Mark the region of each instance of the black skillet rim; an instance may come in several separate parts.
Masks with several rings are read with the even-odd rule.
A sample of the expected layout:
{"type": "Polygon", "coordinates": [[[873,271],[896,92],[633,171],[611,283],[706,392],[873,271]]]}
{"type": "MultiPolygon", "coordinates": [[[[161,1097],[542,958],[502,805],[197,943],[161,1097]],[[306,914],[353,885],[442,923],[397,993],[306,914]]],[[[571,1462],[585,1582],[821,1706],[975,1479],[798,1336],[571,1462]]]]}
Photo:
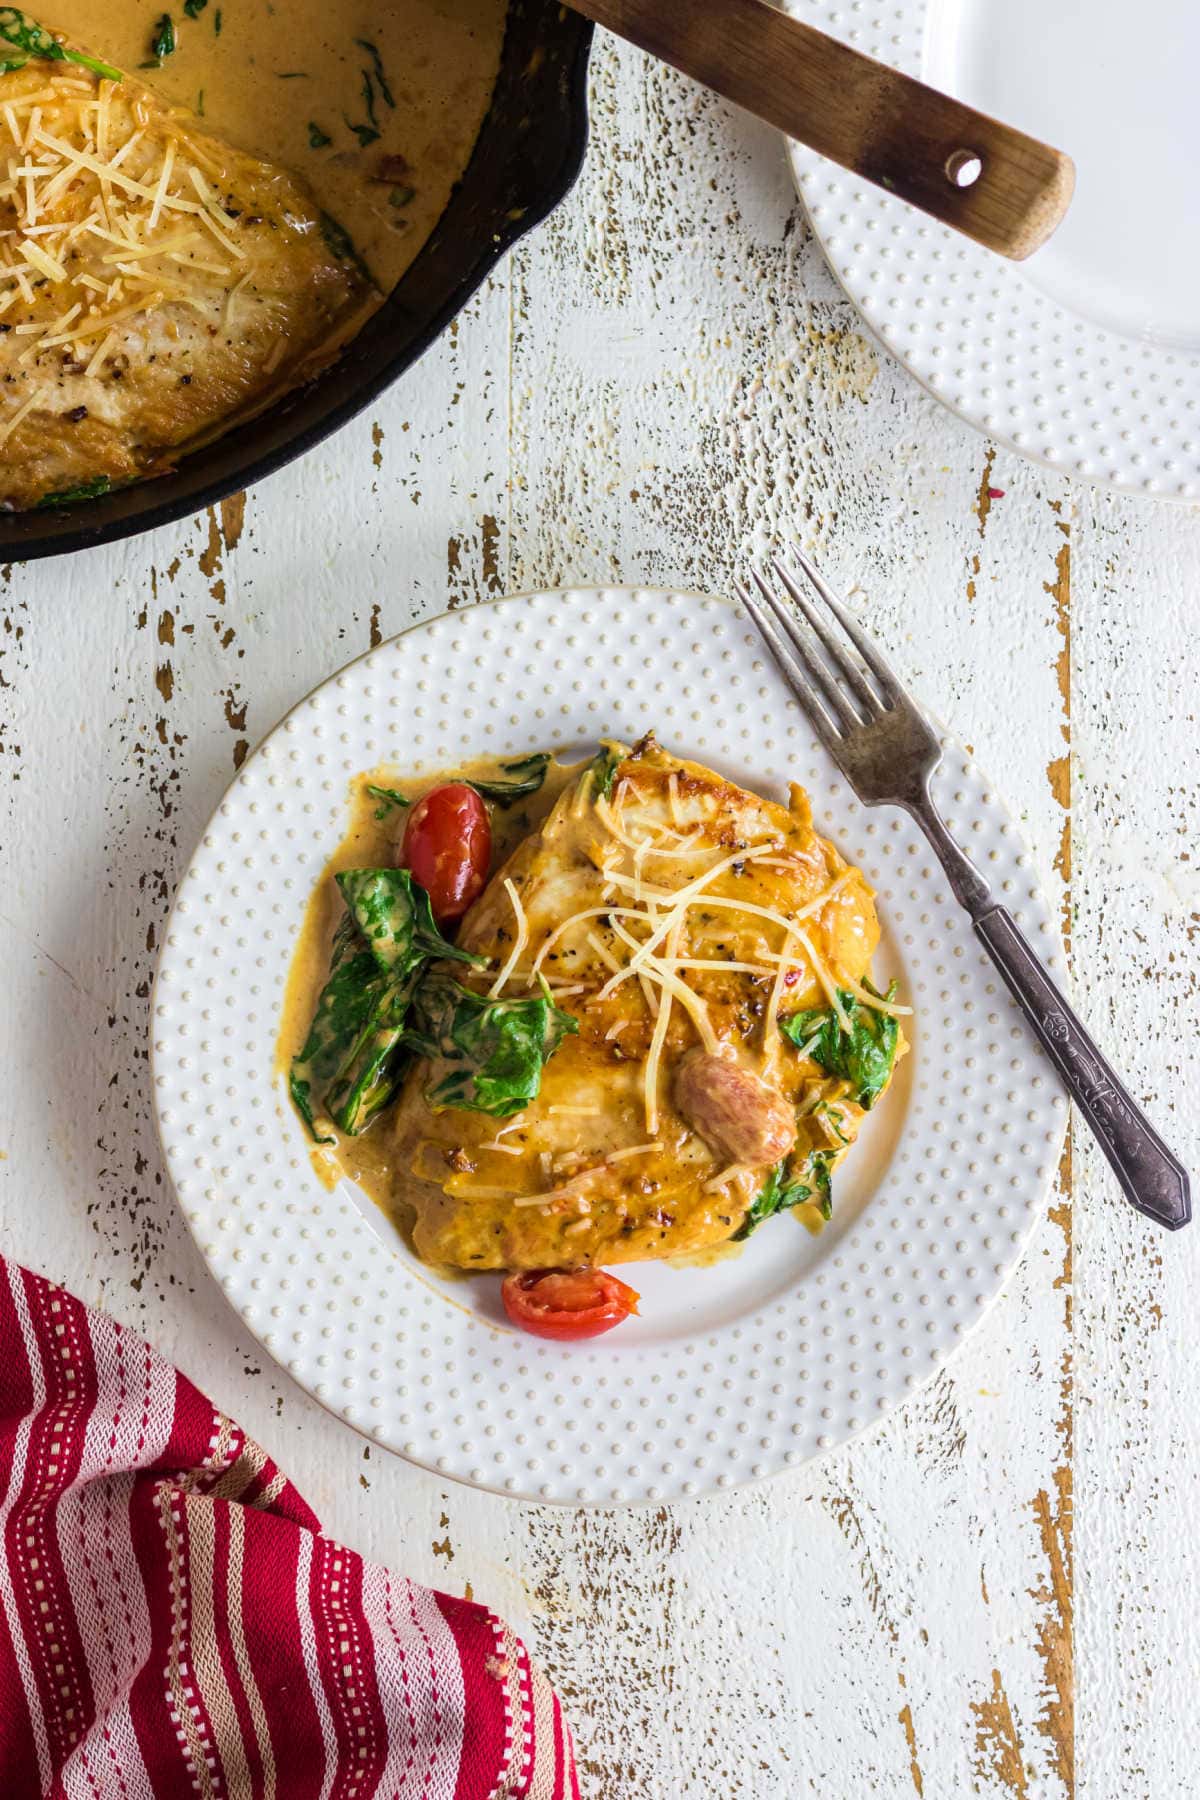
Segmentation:
{"type": "Polygon", "coordinates": [[[582,166],[588,137],[587,76],[593,26],[550,0],[511,0],[497,86],[467,167],[430,239],[391,295],[331,367],[263,412],[182,459],[176,470],[71,508],[0,514],[0,564],[17,563],[109,545],[178,521],[266,479],[331,436],[370,404],[434,342],[516,241],[549,214],[569,192],[582,166]]]}

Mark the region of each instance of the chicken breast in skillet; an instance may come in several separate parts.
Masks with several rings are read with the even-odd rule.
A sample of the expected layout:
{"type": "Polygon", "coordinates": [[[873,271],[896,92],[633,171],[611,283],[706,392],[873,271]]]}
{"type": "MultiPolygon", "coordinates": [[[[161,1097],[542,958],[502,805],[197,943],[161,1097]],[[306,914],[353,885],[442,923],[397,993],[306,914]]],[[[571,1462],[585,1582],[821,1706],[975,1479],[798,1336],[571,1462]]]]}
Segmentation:
{"type": "Polygon", "coordinates": [[[191,114],[164,106],[138,81],[63,45],[26,19],[18,28],[35,48],[23,66],[10,66],[24,52],[7,39],[0,45],[0,506],[21,509],[55,497],[89,494],[170,465],[171,453],[307,376],[337,351],[368,294],[346,246],[293,177],[210,138],[191,114]]]}
{"type": "Polygon", "coordinates": [[[870,888],[814,830],[807,797],[793,787],[790,809],[768,802],[647,739],[632,752],[614,751],[588,766],[492,880],[465,920],[458,945],[490,958],[487,972],[450,971],[466,987],[507,998],[535,993],[543,980],[567,1018],[534,1100],[511,1118],[436,1104],[456,1075],[452,1037],[408,1072],[394,1125],[400,1198],[415,1212],[415,1246],[428,1261],[459,1267],[520,1270],[585,1266],[694,1252],[744,1234],[762,1217],[795,1204],[828,1215],[831,1173],[890,1076],[901,1042],[894,1003],[873,991],[868,971],[879,933],[870,888]]]}

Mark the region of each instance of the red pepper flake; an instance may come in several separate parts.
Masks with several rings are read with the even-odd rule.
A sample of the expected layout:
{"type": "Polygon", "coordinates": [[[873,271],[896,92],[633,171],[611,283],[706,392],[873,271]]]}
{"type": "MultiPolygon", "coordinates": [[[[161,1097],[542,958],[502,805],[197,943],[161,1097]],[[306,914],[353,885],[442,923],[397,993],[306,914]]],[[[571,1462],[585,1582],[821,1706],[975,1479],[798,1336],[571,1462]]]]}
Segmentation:
{"type": "Polygon", "coordinates": [[[996,487],[990,487],[987,489],[988,499],[995,500],[1005,497],[1006,490],[996,487]]]}
{"type": "Polygon", "coordinates": [[[386,185],[393,185],[403,180],[410,173],[410,167],[405,157],[398,153],[388,153],[379,158],[375,172],[371,177],[372,181],[386,185]]]}
{"type": "Polygon", "coordinates": [[[800,978],[800,970],[792,968],[787,971],[784,978],[784,988],[790,988],[797,984],[800,978]]]}

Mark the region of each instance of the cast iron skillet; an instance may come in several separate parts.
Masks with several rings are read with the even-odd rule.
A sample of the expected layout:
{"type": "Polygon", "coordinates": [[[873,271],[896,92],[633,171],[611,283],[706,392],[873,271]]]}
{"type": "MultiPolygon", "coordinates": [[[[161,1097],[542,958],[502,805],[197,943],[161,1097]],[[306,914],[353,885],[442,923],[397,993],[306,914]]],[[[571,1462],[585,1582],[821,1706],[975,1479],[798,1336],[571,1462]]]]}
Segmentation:
{"type": "Polygon", "coordinates": [[[587,136],[586,77],[592,25],[548,0],[510,0],[497,87],[467,168],[431,237],[380,310],[371,318],[334,365],[305,387],[181,461],[177,471],[76,506],[0,515],[0,562],[19,561],[111,543],[195,512],[267,476],[324,439],[365,407],[440,334],[512,243],[547,214],[570,189],[582,162],[587,136]]]}

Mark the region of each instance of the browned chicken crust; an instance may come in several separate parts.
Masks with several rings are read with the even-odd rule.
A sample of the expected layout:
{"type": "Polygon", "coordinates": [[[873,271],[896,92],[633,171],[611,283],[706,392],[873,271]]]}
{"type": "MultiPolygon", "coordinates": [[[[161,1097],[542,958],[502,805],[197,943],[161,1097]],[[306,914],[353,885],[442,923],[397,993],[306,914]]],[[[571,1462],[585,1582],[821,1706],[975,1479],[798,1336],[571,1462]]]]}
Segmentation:
{"type": "Polygon", "coordinates": [[[545,1065],[538,1099],[510,1121],[454,1109],[433,1111],[425,1099],[439,1066],[420,1062],[408,1076],[394,1125],[399,1200],[414,1210],[416,1249],[430,1262],[461,1267],[524,1269],[601,1264],[695,1252],[729,1239],[742,1223],[770,1168],[783,1156],[819,1149],[835,1160],[853,1138],[863,1114],[845,1089],[779,1034],[777,1018],[826,1001],[818,974],[861,982],[877,944],[878,928],[870,887],[813,828],[807,797],[794,787],[790,809],[767,801],[649,741],[621,762],[606,801],[589,770],[565,790],[540,829],[520,844],[467,917],[459,942],[491,959],[489,969],[467,983],[485,991],[513,950],[518,904],[528,933],[504,993],[535,992],[539,973],[579,1025],[545,1065]],[[679,889],[702,885],[657,950],[662,962],[613,980],[678,904],[679,889]]]}
{"type": "Polygon", "coordinates": [[[33,61],[0,77],[0,505],[14,510],[79,487],[96,491],[170,466],[174,453],[310,375],[334,354],[366,307],[369,290],[349,259],[330,248],[316,204],[294,177],[207,136],[192,114],[163,105],[133,76],[109,81],[74,63],[33,61]]]}

